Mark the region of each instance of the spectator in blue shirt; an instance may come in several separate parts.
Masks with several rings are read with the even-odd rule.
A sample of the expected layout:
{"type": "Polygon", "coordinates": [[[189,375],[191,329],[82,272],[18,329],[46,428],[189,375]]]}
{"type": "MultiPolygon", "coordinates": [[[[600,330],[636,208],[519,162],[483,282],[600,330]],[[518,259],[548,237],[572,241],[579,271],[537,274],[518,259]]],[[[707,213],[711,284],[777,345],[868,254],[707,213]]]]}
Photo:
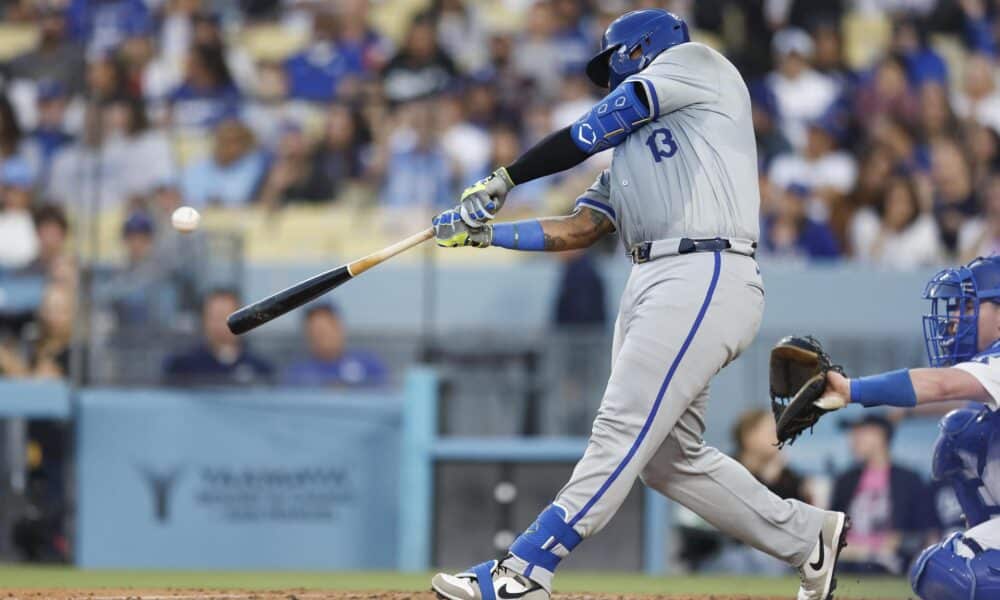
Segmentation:
{"type": "Polygon", "coordinates": [[[560,280],[555,307],[555,323],[560,326],[604,326],[607,321],[604,284],[591,253],[584,251],[561,252],[556,255],[562,263],[560,280]]]}
{"type": "Polygon", "coordinates": [[[182,174],[180,185],[185,202],[196,207],[207,205],[219,205],[227,207],[238,207],[250,203],[265,172],[265,161],[261,153],[257,151],[253,134],[242,122],[230,120],[220,124],[216,130],[212,155],[189,166],[182,174]]]}
{"type": "Polygon", "coordinates": [[[73,38],[88,45],[90,49],[102,51],[115,47],[121,43],[130,32],[143,27],[147,27],[146,23],[152,20],[147,4],[142,0],[71,0],[67,9],[67,16],[70,32],[73,38]]]}
{"type": "Polygon", "coordinates": [[[38,112],[38,123],[34,130],[30,132],[25,141],[31,147],[31,151],[39,160],[39,178],[43,181],[47,180],[49,166],[56,152],[73,141],[73,136],[66,130],[64,119],[68,100],[66,90],[63,84],[57,80],[43,80],[38,83],[36,104],[38,112]]]}
{"type": "Polygon", "coordinates": [[[761,247],[770,254],[789,257],[804,257],[810,259],[833,259],[840,255],[839,245],[831,229],[827,223],[816,221],[808,216],[806,208],[811,191],[808,187],[798,184],[792,184],[785,190],[777,194],[776,203],[763,215],[763,221],[761,247]]]}
{"type": "Polygon", "coordinates": [[[381,359],[370,353],[345,348],[344,324],[337,309],[329,304],[315,304],[307,310],[304,323],[304,331],[309,351],[309,358],[289,365],[282,378],[284,384],[300,386],[365,386],[382,384],[387,381],[387,370],[381,359]]]}
{"type": "Polygon", "coordinates": [[[927,38],[927,31],[914,19],[902,19],[894,23],[892,43],[892,50],[900,56],[906,68],[908,77],[912,86],[918,88],[928,82],[935,82],[947,85],[948,74],[947,65],[941,56],[930,47],[927,38]]]}
{"type": "Polygon", "coordinates": [[[385,206],[396,207],[446,207],[454,203],[454,176],[453,165],[441,146],[439,132],[434,121],[434,114],[427,103],[413,103],[409,108],[412,128],[397,144],[390,155],[386,169],[382,201],[385,206]]]}
{"type": "Polygon", "coordinates": [[[122,240],[125,253],[125,264],[117,270],[108,282],[98,287],[95,293],[101,305],[110,307],[119,330],[128,331],[147,330],[151,328],[165,328],[173,321],[178,311],[178,284],[170,271],[171,265],[160,254],[155,252],[155,231],[153,219],[144,212],[135,212],[126,219],[122,228],[122,240]]]}
{"type": "Polygon", "coordinates": [[[216,44],[196,44],[189,52],[186,63],[184,79],[181,84],[170,93],[168,99],[170,106],[172,124],[177,126],[191,128],[211,128],[225,120],[238,117],[241,109],[241,97],[228,66],[223,46],[216,44]]]}
{"type": "Polygon", "coordinates": [[[290,57],[284,64],[289,84],[289,93],[291,97],[314,102],[330,102],[336,97],[341,83],[348,77],[361,75],[364,71],[363,56],[360,48],[355,46],[349,47],[340,42],[339,25],[335,16],[325,13],[316,16],[314,24],[314,42],[304,49],[290,57]]]}
{"type": "Polygon", "coordinates": [[[378,73],[391,57],[393,47],[393,43],[375,28],[370,25],[372,21],[370,14],[373,4],[368,0],[339,0],[336,4],[338,42],[342,51],[360,64],[366,73],[378,73]]]}
{"type": "Polygon", "coordinates": [[[247,349],[242,338],[231,333],[226,324],[227,316],[238,309],[241,303],[235,291],[219,288],[209,293],[204,300],[202,310],[204,341],[192,349],[169,357],[164,366],[164,379],[166,384],[183,386],[198,385],[242,385],[271,383],[274,370],[270,363],[247,349]]]}
{"type": "Polygon", "coordinates": [[[995,57],[997,53],[997,44],[994,32],[994,21],[990,18],[986,2],[982,0],[965,1],[957,2],[963,11],[963,31],[967,47],[973,52],[980,53],[995,57]]]}

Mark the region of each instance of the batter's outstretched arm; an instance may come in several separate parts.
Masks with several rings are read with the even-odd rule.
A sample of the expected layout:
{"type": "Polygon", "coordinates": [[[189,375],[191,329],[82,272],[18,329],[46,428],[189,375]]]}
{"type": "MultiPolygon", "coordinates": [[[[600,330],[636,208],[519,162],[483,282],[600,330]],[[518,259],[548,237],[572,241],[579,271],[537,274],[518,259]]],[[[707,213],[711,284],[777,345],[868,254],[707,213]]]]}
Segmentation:
{"type": "Polygon", "coordinates": [[[485,247],[494,246],[523,251],[562,251],[586,248],[616,228],[613,221],[603,213],[583,205],[579,205],[570,215],[504,223],[490,224],[473,228],[464,223],[456,210],[446,211],[433,220],[437,245],[446,247],[467,246],[485,247]]]}
{"type": "Polygon", "coordinates": [[[499,223],[485,226],[489,237],[489,245],[524,251],[562,251],[587,248],[608,233],[614,231],[614,225],[607,215],[583,205],[578,205],[574,212],[566,216],[551,217],[507,223],[499,223]]]}
{"type": "MultiPolygon", "coordinates": [[[[544,251],[561,251],[586,248],[594,244],[601,238],[615,230],[614,225],[608,217],[600,212],[584,206],[578,206],[572,214],[565,216],[541,218],[536,221],[542,229],[544,251]]],[[[496,228],[504,226],[509,224],[496,224],[494,228],[494,245],[498,245],[496,241],[496,228]]]]}

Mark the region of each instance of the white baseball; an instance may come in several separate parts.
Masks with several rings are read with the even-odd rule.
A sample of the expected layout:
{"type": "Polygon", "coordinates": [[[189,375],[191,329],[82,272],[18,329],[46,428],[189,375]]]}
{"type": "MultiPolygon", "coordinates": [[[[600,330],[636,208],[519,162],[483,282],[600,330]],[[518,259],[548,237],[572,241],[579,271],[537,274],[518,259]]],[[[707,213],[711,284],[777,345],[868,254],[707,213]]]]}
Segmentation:
{"type": "Polygon", "coordinates": [[[201,217],[197,210],[189,206],[181,206],[174,211],[171,216],[171,223],[175,230],[184,233],[189,233],[197,229],[199,225],[201,217]]]}

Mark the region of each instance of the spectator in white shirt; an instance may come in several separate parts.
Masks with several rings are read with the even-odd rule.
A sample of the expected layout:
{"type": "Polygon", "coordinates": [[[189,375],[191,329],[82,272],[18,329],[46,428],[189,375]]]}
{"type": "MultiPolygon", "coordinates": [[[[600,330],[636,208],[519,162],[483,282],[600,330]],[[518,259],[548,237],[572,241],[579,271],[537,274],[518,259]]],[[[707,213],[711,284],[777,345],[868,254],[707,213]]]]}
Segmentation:
{"type": "Polygon", "coordinates": [[[485,129],[470,122],[467,118],[460,91],[457,90],[449,94],[444,95],[439,99],[435,116],[442,132],[441,139],[442,148],[458,168],[462,181],[474,181],[487,175],[493,167],[489,163],[491,143],[490,135],[485,129]]]}
{"type": "Polygon", "coordinates": [[[32,196],[31,191],[34,181],[34,174],[27,162],[20,159],[6,159],[0,166],[0,269],[16,269],[25,267],[37,257],[39,246],[31,211],[32,196]]]}
{"type": "Polygon", "coordinates": [[[938,264],[944,259],[936,222],[933,216],[921,209],[917,188],[909,177],[897,175],[888,182],[884,195],[874,207],[865,207],[856,212],[850,225],[849,237],[857,260],[885,268],[904,270],[938,264]]]}
{"type": "Polygon", "coordinates": [[[119,177],[123,179],[129,197],[149,194],[158,185],[165,181],[173,181],[177,175],[173,158],[173,150],[164,130],[150,127],[144,102],[139,98],[118,98],[105,106],[103,119],[107,144],[105,152],[119,155],[118,163],[122,169],[119,177]]]}
{"type": "Polygon", "coordinates": [[[806,145],[806,129],[807,123],[823,115],[836,99],[841,89],[834,79],[813,69],[810,64],[814,49],[812,38],[804,30],[789,27],[776,33],[772,41],[772,47],[775,57],[776,69],[767,75],[766,82],[776,100],[780,125],[785,136],[794,147],[801,149],[806,145]]]}
{"type": "Polygon", "coordinates": [[[808,210],[811,219],[822,222],[827,220],[832,209],[854,186],[857,176],[857,166],[852,154],[837,149],[837,142],[841,129],[834,114],[810,122],[807,128],[806,145],[798,152],[782,154],[775,158],[769,170],[769,179],[783,189],[796,183],[812,190],[813,200],[808,210]]]}
{"type": "Polygon", "coordinates": [[[997,86],[995,69],[991,58],[982,54],[971,54],[964,63],[962,88],[952,97],[952,104],[957,115],[963,119],[975,120],[996,130],[1000,131],[1000,91],[997,86]]]}
{"type": "Polygon", "coordinates": [[[52,160],[44,196],[61,205],[72,214],[73,210],[101,211],[117,209],[125,205],[129,198],[129,178],[121,176],[125,172],[121,152],[114,151],[106,144],[102,110],[94,104],[89,104],[84,114],[83,132],[76,142],[57,151],[52,160]]]}

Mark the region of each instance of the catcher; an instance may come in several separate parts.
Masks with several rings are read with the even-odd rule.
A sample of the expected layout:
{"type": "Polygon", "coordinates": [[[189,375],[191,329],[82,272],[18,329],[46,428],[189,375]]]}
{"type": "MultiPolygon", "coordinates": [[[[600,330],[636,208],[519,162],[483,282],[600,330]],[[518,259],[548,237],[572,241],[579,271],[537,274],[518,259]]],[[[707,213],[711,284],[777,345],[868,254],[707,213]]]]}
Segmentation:
{"type": "Polygon", "coordinates": [[[871,376],[849,379],[833,364],[816,341],[807,337],[784,338],[771,353],[771,391],[780,444],[790,443],[826,413],[849,405],[905,407],[952,400],[968,400],[980,403],[948,413],[940,423],[941,432],[934,449],[932,468],[934,476],[953,487],[969,528],[925,549],[910,571],[910,581],[915,593],[924,600],[981,600],[1000,597],[1000,415],[996,412],[1000,405],[1000,256],[975,259],[966,265],[941,271],[927,284],[923,297],[931,302],[931,312],[924,317],[924,334],[931,368],[897,370],[871,376]]]}

